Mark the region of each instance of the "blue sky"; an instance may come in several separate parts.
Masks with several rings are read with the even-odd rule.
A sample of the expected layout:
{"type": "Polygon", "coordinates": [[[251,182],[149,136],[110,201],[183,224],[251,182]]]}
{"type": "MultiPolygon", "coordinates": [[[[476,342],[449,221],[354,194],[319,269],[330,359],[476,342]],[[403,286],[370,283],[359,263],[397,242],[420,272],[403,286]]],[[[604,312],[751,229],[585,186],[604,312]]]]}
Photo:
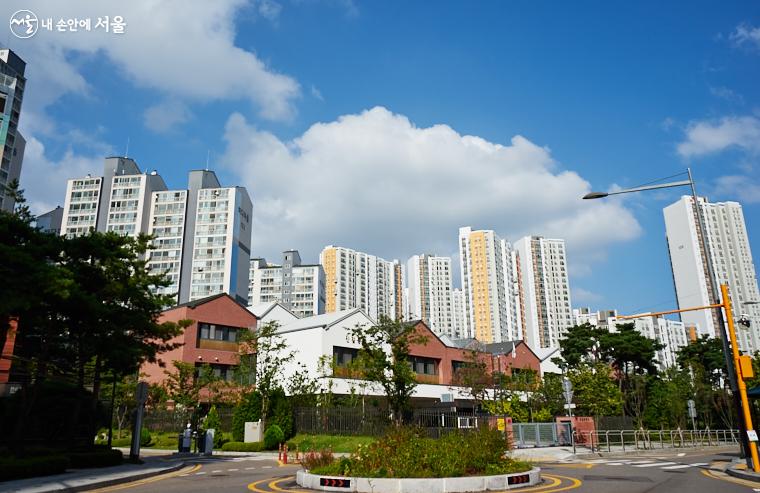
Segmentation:
{"type": "Polygon", "coordinates": [[[184,187],[187,170],[205,166],[207,154],[224,183],[247,185],[254,202],[254,254],[275,260],[283,249],[298,248],[306,261],[315,262],[323,245],[334,243],[401,260],[415,253],[455,254],[458,226],[493,229],[513,241],[525,233],[567,238],[574,306],[617,308],[625,312],[675,307],[661,208],[679,198],[679,190],[584,203],[579,199],[587,190],[634,186],[692,168],[700,191],[714,200],[739,200],[743,206],[753,250],[760,256],[760,4],[753,2],[369,2],[301,0],[121,2],[11,0],[0,6],[2,19],[25,7],[43,18],[124,16],[126,33],[40,31],[27,41],[12,37],[4,21],[1,41],[27,59],[29,81],[21,124],[29,143],[21,182],[38,211],[63,202],[65,179],[101,169],[104,155],[130,153],[144,169],[157,169],[171,187],[184,187]]]}

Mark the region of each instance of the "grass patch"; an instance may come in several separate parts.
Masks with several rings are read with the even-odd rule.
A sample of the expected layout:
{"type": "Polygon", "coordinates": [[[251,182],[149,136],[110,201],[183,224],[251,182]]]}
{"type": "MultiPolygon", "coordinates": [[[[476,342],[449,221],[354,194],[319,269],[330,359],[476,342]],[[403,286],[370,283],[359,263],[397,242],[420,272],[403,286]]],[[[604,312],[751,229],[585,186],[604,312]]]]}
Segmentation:
{"type": "Polygon", "coordinates": [[[377,437],[363,436],[348,436],[326,435],[313,435],[299,434],[287,441],[287,444],[290,451],[295,451],[297,446],[301,452],[328,450],[340,453],[353,453],[361,446],[365,446],[369,445],[375,441],[377,437]]]}
{"type": "MultiPolygon", "coordinates": [[[[151,432],[151,441],[147,446],[142,444],[141,448],[165,449],[174,450],[178,450],[178,440],[179,432],[151,432]]],[[[117,438],[115,433],[111,443],[113,447],[131,447],[131,434],[127,434],[122,438],[117,438]]],[[[222,443],[231,440],[231,433],[222,433],[222,443]]],[[[94,442],[99,445],[103,445],[107,444],[107,440],[98,439],[94,442]]],[[[215,446],[215,449],[221,448],[215,446]]],[[[214,442],[218,442],[217,438],[214,442]]]]}

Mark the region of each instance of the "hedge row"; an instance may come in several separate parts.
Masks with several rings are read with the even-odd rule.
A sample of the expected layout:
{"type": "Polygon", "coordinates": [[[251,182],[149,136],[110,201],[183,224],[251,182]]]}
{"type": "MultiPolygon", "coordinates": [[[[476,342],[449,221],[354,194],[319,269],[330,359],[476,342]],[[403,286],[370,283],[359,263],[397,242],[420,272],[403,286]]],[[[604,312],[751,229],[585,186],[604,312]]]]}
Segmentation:
{"type": "Polygon", "coordinates": [[[58,474],[64,473],[69,468],[94,468],[114,466],[122,463],[123,459],[121,451],[108,449],[96,449],[91,451],[63,453],[59,452],[53,455],[43,455],[18,458],[11,456],[0,457],[0,481],[58,474]]]}
{"type": "Polygon", "coordinates": [[[222,447],[222,451],[247,452],[259,452],[265,450],[264,442],[247,442],[249,443],[232,441],[225,443],[222,447]]]}

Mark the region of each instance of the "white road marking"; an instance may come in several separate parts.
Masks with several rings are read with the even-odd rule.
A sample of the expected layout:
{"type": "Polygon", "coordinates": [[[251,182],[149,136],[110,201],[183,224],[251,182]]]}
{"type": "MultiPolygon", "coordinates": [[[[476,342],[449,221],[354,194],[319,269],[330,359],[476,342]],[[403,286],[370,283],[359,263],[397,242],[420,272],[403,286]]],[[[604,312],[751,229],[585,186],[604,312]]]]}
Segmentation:
{"type": "Polygon", "coordinates": [[[228,469],[226,470],[232,472],[235,471],[239,471],[239,469],[235,468],[230,468],[232,469],[228,469]]]}
{"type": "Polygon", "coordinates": [[[205,472],[198,472],[194,474],[198,475],[204,475],[207,473],[205,472]]]}
{"type": "Polygon", "coordinates": [[[677,455],[678,457],[682,457],[686,455],[685,453],[678,453],[677,455]]]}
{"type": "Polygon", "coordinates": [[[653,462],[655,461],[649,460],[643,460],[645,461],[640,461],[630,462],[631,465],[640,464],[648,464],[653,462]]]}
{"type": "Polygon", "coordinates": [[[661,468],[664,470],[671,470],[682,469],[692,467],[692,465],[690,464],[681,464],[677,465],[670,466],[664,467],[661,468]]]}
{"type": "Polygon", "coordinates": [[[216,473],[220,473],[223,471],[221,470],[214,470],[210,472],[213,474],[216,473]]]}
{"type": "Polygon", "coordinates": [[[272,468],[272,466],[262,466],[263,469],[267,469],[272,468]]]}
{"type": "Polygon", "coordinates": [[[253,470],[256,468],[254,467],[247,467],[244,469],[249,470],[253,470]]]}
{"type": "Polygon", "coordinates": [[[632,467],[644,468],[651,467],[655,467],[673,465],[677,463],[673,462],[660,462],[662,463],[657,463],[643,464],[633,465],[632,467]]]}

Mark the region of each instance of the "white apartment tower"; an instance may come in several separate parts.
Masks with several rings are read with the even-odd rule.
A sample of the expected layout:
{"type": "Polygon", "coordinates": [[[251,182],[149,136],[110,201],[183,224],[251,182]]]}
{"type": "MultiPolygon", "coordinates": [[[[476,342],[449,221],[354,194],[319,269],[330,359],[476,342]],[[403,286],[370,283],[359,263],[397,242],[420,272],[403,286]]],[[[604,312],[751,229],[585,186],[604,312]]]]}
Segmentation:
{"type": "Polygon", "coordinates": [[[310,265],[302,264],[300,256],[297,250],[283,251],[283,261],[281,265],[269,264],[262,258],[251,259],[250,268],[249,306],[278,301],[300,318],[309,317],[325,313],[325,274],[321,265],[310,265]]]}
{"type": "Polygon", "coordinates": [[[410,309],[409,318],[416,320],[423,320],[435,334],[454,337],[454,328],[452,294],[452,279],[451,258],[424,254],[412,256],[407,262],[407,283],[409,290],[409,305],[410,309]]]}
{"type": "Polygon", "coordinates": [[[564,239],[549,239],[538,236],[531,236],[520,239],[515,245],[519,257],[525,316],[525,329],[528,345],[533,348],[559,347],[559,341],[564,335],[566,329],[574,324],[570,295],[564,239]]]}
{"type": "Polygon", "coordinates": [[[491,230],[480,230],[474,231],[469,227],[459,228],[459,245],[464,304],[464,319],[467,335],[485,343],[496,343],[522,339],[523,333],[521,321],[521,305],[518,280],[515,275],[517,270],[515,253],[507,241],[500,238],[491,230]]]}
{"type": "Polygon", "coordinates": [[[374,320],[379,320],[381,315],[395,320],[397,314],[396,273],[396,263],[372,255],[346,248],[331,245],[324,248],[320,255],[320,261],[325,273],[326,313],[355,308],[360,308],[374,320]]]}
{"type": "Polygon", "coordinates": [[[151,194],[155,191],[166,190],[166,186],[162,178],[155,172],[148,174],[141,172],[135,161],[127,157],[109,157],[105,159],[103,176],[99,177],[88,176],[81,178],[68,180],[61,227],[61,234],[70,237],[84,235],[91,229],[102,232],[112,231],[122,235],[136,236],[140,233],[148,232],[151,194]]]}
{"type": "Polygon", "coordinates": [[[158,290],[163,294],[175,294],[178,304],[225,292],[243,304],[247,301],[251,232],[252,203],[244,187],[222,187],[213,171],[190,171],[188,190],[168,190],[163,180],[156,172],[142,173],[133,159],[125,157],[110,157],[105,160],[104,175],[100,177],[89,176],[68,181],[61,223],[61,234],[71,237],[85,234],[90,230],[115,232],[122,235],[136,236],[141,233],[152,235],[154,249],[148,253],[148,269],[166,272],[171,284],[158,290]]]}
{"type": "Polygon", "coordinates": [[[467,337],[467,330],[465,322],[464,305],[464,298],[462,290],[457,288],[452,290],[452,330],[453,334],[452,338],[457,339],[463,339],[467,337]]]}
{"type": "MultiPolygon", "coordinates": [[[[697,211],[692,196],[683,196],[680,200],[666,207],[664,211],[666,234],[677,299],[679,308],[695,307],[711,304],[715,301],[712,295],[713,285],[728,284],[736,322],[744,314],[750,321],[749,330],[737,330],[738,345],[745,353],[760,350],[760,305],[744,303],[760,300],[757,279],[741,205],[735,202],[709,203],[704,197],[698,200],[699,210],[704,220],[706,238],[714,270],[714,278],[710,279],[707,273],[706,254],[703,250],[699,235],[697,211]]],[[[687,326],[694,325],[700,335],[719,337],[715,310],[699,310],[681,313],[681,319],[687,326]]]]}

